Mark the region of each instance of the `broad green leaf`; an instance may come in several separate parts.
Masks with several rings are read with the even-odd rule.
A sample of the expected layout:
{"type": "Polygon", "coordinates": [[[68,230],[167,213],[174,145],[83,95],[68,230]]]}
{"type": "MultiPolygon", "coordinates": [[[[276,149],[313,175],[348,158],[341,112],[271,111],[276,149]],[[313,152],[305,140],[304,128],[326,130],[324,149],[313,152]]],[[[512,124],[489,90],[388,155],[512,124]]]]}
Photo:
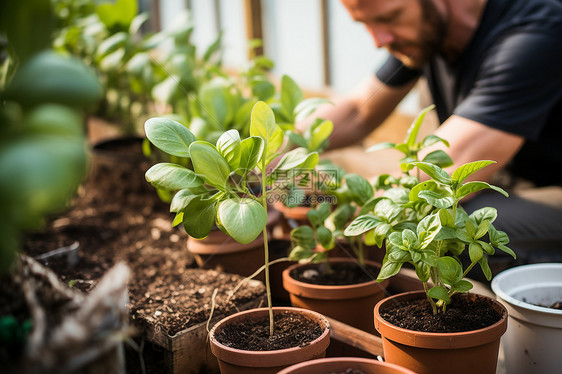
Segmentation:
{"type": "Polygon", "coordinates": [[[480,225],[483,221],[487,221],[490,223],[494,222],[497,217],[497,211],[495,208],[489,207],[484,207],[473,212],[469,217],[471,219],[478,225],[480,225]]]}
{"type": "Polygon", "coordinates": [[[178,213],[185,209],[191,201],[201,196],[195,193],[189,189],[182,189],[175,194],[171,202],[170,207],[170,212],[174,212],[178,213]]]}
{"type": "Polygon", "coordinates": [[[104,40],[100,43],[96,51],[96,56],[99,58],[106,56],[114,52],[118,49],[126,44],[128,38],[128,34],[124,32],[117,32],[104,40]]]}
{"type": "Polygon", "coordinates": [[[457,284],[461,280],[463,276],[463,272],[462,267],[459,262],[452,257],[448,256],[444,256],[437,260],[437,267],[439,272],[439,276],[443,282],[451,286],[457,284]]]}
{"type": "Polygon", "coordinates": [[[203,61],[207,62],[216,52],[220,51],[223,32],[221,30],[213,43],[207,47],[207,48],[203,55],[203,61]]]}
{"type": "Polygon", "coordinates": [[[196,174],[204,178],[207,183],[217,188],[224,189],[230,173],[230,168],[228,162],[224,159],[213,145],[207,142],[201,141],[196,141],[191,144],[189,150],[190,156],[192,160],[194,170],[196,174]]]}
{"type": "Polygon", "coordinates": [[[455,201],[448,191],[441,191],[437,192],[433,191],[423,190],[418,193],[418,197],[422,198],[430,204],[438,209],[446,209],[451,208],[455,201]]]}
{"type": "Polygon", "coordinates": [[[442,168],[448,167],[454,165],[453,161],[447,153],[441,150],[437,150],[430,153],[424,157],[423,162],[430,163],[438,166],[442,168]]]}
{"type": "Polygon", "coordinates": [[[513,250],[512,250],[508,247],[504,245],[499,245],[498,248],[499,249],[506,253],[510,255],[515,259],[516,257],[516,255],[513,250]]]}
{"type": "Polygon", "coordinates": [[[264,146],[264,142],[262,138],[254,136],[241,140],[240,147],[240,151],[239,174],[244,175],[255,168],[260,160],[263,154],[264,146]]]}
{"type": "Polygon", "coordinates": [[[393,276],[399,272],[403,264],[402,262],[383,261],[383,264],[377,278],[377,282],[381,282],[393,276]]]}
{"type": "Polygon", "coordinates": [[[363,215],[373,211],[373,210],[380,200],[384,199],[384,197],[375,197],[377,198],[373,198],[366,202],[365,203],[361,208],[358,214],[359,215],[363,215]]]}
{"type": "Polygon", "coordinates": [[[406,139],[405,137],[404,143],[406,143],[410,149],[414,147],[421,124],[422,124],[426,114],[436,106],[430,105],[422,110],[409,128],[407,132],[406,139]]]}
{"type": "Polygon", "coordinates": [[[433,179],[439,183],[446,185],[451,185],[452,181],[450,176],[441,168],[435,165],[429,163],[421,162],[414,162],[413,165],[414,165],[424,172],[433,179]]]}
{"type": "Polygon", "coordinates": [[[508,193],[499,187],[491,185],[485,182],[473,181],[475,182],[468,182],[463,185],[457,190],[456,195],[457,199],[460,199],[472,193],[485,189],[492,189],[498,192],[507,197],[509,196],[508,193]]]}
{"type": "Polygon", "coordinates": [[[314,249],[316,246],[316,241],[314,235],[314,230],[309,226],[299,226],[291,231],[290,236],[293,243],[297,245],[302,247],[314,249]]]}
{"type": "Polygon", "coordinates": [[[488,263],[487,257],[486,256],[482,256],[480,260],[478,262],[487,280],[490,281],[492,278],[492,273],[488,263]]]}
{"type": "Polygon", "coordinates": [[[373,188],[369,182],[363,177],[359,175],[355,174],[347,174],[344,179],[349,190],[353,193],[355,201],[361,206],[370,199],[374,197],[374,192],[373,188]]]}
{"type": "Polygon", "coordinates": [[[330,214],[330,209],[331,205],[326,202],[319,204],[317,208],[307,212],[307,217],[313,227],[321,226],[326,219],[327,219],[330,214]]]}
{"type": "Polygon", "coordinates": [[[477,161],[464,164],[457,168],[453,173],[451,177],[453,181],[457,182],[459,184],[463,183],[466,178],[471,175],[483,168],[491,164],[496,163],[495,161],[485,160],[480,160],[482,161],[477,161]]]}
{"type": "Polygon", "coordinates": [[[263,101],[259,101],[254,106],[251,113],[250,132],[251,136],[258,136],[262,138],[266,141],[268,149],[267,148],[268,153],[275,152],[278,148],[274,150],[270,144],[272,142],[276,144],[279,143],[279,136],[282,141],[283,139],[283,131],[275,124],[275,117],[271,108],[263,101]],[[282,135],[278,135],[280,131],[282,135]]]}
{"type": "Polygon", "coordinates": [[[469,255],[471,262],[478,262],[483,256],[483,250],[480,244],[476,242],[473,242],[469,244],[469,255]]]}
{"type": "Polygon", "coordinates": [[[476,235],[476,228],[475,228],[473,223],[469,220],[465,222],[465,229],[468,235],[474,240],[476,235]]]}
{"type": "Polygon", "coordinates": [[[328,139],[332,132],[334,126],[332,121],[326,120],[315,126],[311,128],[310,140],[309,149],[311,151],[315,151],[319,150],[328,139]]]}
{"type": "Polygon", "coordinates": [[[349,221],[355,212],[355,207],[349,204],[345,204],[337,207],[330,215],[326,220],[325,225],[329,227],[334,230],[343,230],[344,227],[349,221]]]}
{"type": "Polygon", "coordinates": [[[131,22],[129,29],[129,34],[133,35],[139,31],[141,27],[150,17],[149,13],[145,12],[144,12],[135,16],[131,22]]]}
{"type": "Polygon", "coordinates": [[[283,75],[281,82],[281,110],[286,119],[291,123],[295,122],[295,110],[298,104],[304,100],[304,96],[299,86],[295,83],[293,79],[286,75],[283,75]]]}
{"type": "Polygon", "coordinates": [[[316,228],[316,233],[318,240],[322,246],[326,249],[332,249],[335,245],[335,241],[331,231],[327,228],[324,226],[320,226],[316,228]]]}
{"type": "Polygon", "coordinates": [[[372,215],[361,215],[353,220],[349,226],[344,230],[344,236],[357,236],[375,228],[379,224],[382,222],[381,220],[376,217],[372,215]]]}
{"type": "Polygon", "coordinates": [[[299,246],[295,246],[291,251],[289,255],[289,260],[292,261],[299,261],[307,259],[310,259],[315,253],[311,248],[299,246]]]}
{"type": "Polygon", "coordinates": [[[450,299],[448,293],[448,292],[444,287],[440,286],[435,286],[428,290],[428,295],[432,298],[436,299],[441,300],[446,304],[450,304],[450,299]]]}
{"type": "Polygon", "coordinates": [[[383,143],[379,143],[372,146],[367,149],[366,152],[372,152],[384,149],[395,148],[396,144],[397,143],[387,142],[381,142],[383,143]]]}
{"type": "Polygon", "coordinates": [[[421,182],[411,188],[409,196],[409,200],[413,202],[417,201],[422,199],[423,198],[419,197],[419,192],[424,191],[434,191],[438,190],[438,185],[433,181],[424,181],[426,182],[421,182]]]}
{"type": "Polygon", "coordinates": [[[272,172],[277,170],[281,170],[285,171],[297,168],[304,164],[311,155],[318,154],[316,153],[309,153],[306,149],[302,148],[297,148],[290,151],[284,154],[284,155],[278,163],[272,172]]]}
{"type": "Polygon", "coordinates": [[[179,190],[191,187],[201,186],[203,182],[193,171],[177,164],[165,163],[160,163],[151,167],[145,174],[146,180],[156,188],[171,191],[179,190]]]}
{"type": "Polygon", "coordinates": [[[101,4],[96,7],[96,12],[99,18],[109,30],[115,25],[118,24],[124,28],[128,28],[138,12],[137,0],[117,0],[114,4],[106,3],[101,4]]]}
{"type": "Polygon", "coordinates": [[[373,234],[375,243],[378,247],[382,247],[384,240],[388,234],[392,229],[391,225],[387,223],[381,223],[377,225],[373,231],[373,234]]]}
{"type": "Polygon", "coordinates": [[[376,205],[374,209],[375,215],[380,217],[390,223],[396,219],[402,212],[402,208],[395,203],[391,200],[386,198],[380,200],[376,205]]]}
{"type": "Polygon", "coordinates": [[[486,242],[478,240],[477,242],[481,245],[486,254],[490,255],[494,255],[495,251],[495,250],[493,247],[493,246],[486,242]]]}
{"type": "Polygon", "coordinates": [[[304,137],[300,134],[288,131],[288,134],[287,134],[291,142],[295,144],[300,147],[306,148],[308,145],[304,137]]]}
{"type": "Polygon", "coordinates": [[[384,192],[383,196],[389,198],[395,203],[399,205],[404,205],[408,203],[409,201],[409,196],[410,190],[406,188],[396,187],[394,187],[384,192]]]}
{"type": "Polygon", "coordinates": [[[409,251],[406,251],[396,247],[393,247],[388,256],[389,261],[403,263],[412,261],[412,258],[409,251]]]}
{"type": "Polygon", "coordinates": [[[418,244],[419,244],[418,239],[418,237],[413,231],[406,229],[402,231],[402,245],[408,248],[417,248],[418,244]]]}
{"type": "Polygon", "coordinates": [[[441,221],[441,225],[446,227],[453,228],[455,227],[455,221],[450,212],[446,209],[440,209],[438,213],[441,221]]]}
{"type": "Polygon", "coordinates": [[[176,227],[177,226],[183,222],[183,218],[184,214],[183,211],[181,211],[176,214],[172,223],[172,227],[176,227]]]}
{"type": "Polygon", "coordinates": [[[416,274],[420,281],[425,282],[429,280],[431,268],[425,264],[420,262],[419,262],[415,264],[415,270],[416,274]]]}
{"type": "Polygon", "coordinates": [[[430,134],[423,139],[422,144],[422,148],[425,148],[430,146],[438,142],[442,142],[444,144],[448,147],[449,147],[449,142],[446,140],[435,135],[431,134],[430,134]]]}
{"type": "Polygon", "coordinates": [[[220,154],[228,163],[230,167],[230,170],[237,170],[240,165],[241,151],[241,143],[240,136],[237,130],[229,130],[222,134],[219,138],[216,144],[216,147],[220,154]]]}
{"type": "Polygon", "coordinates": [[[489,221],[485,220],[479,224],[476,230],[476,232],[474,236],[474,239],[479,239],[483,236],[488,232],[489,221]]]}
{"type": "Polygon", "coordinates": [[[435,238],[439,232],[441,228],[441,222],[438,214],[431,214],[433,215],[427,216],[420,221],[417,227],[417,235],[419,238],[420,244],[420,248],[426,248],[435,238]]]}
{"type": "Polygon", "coordinates": [[[461,280],[458,282],[453,286],[455,291],[463,293],[467,292],[473,288],[473,284],[470,282],[466,280],[461,280]]]}
{"type": "Polygon", "coordinates": [[[219,205],[217,214],[222,224],[231,236],[237,241],[243,244],[248,244],[258,237],[265,227],[267,220],[267,214],[265,208],[256,200],[248,198],[240,199],[229,199],[222,201],[219,205]]]}
{"type": "Polygon", "coordinates": [[[190,130],[176,121],[166,118],[159,117],[161,118],[151,118],[145,122],[145,132],[147,137],[154,146],[171,155],[179,157],[189,157],[189,147],[191,143],[197,140],[190,130]]]}
{"type": "Polygon", "coordinates": [[[310,98],[302,101],[295,107],[294,112],[296,115],[295,122],[301,122],[316,110],[319,106],[331,102],[324,98],[310,98]]]}
{"type": "Polygon", "coordinates": [[[221,130],[225,130],[234,118],[239,103],[239,99],[236,94],[232,92],[232,83],[226,79],[221,77],[217,77],[201,85],[198,96],[202,111],[201,113],[204,118],[216,128],[221,130]]]}
{"type": "Polygon", "coordinates": [[[210,232],[215,222],[215,201],[203,200],[199,197],[188,204],[184,211],[183,221],[183,225],[187,233],[191,236],[197,239],[205,238],[210,232]]]}
{"type": "Polygon", "coordinates": [[[427,265],[428,266],[432,267],[436,267],[438,258],[434,250],[423,250],[421,253],[422,257],[421,261],[427,265]]]}

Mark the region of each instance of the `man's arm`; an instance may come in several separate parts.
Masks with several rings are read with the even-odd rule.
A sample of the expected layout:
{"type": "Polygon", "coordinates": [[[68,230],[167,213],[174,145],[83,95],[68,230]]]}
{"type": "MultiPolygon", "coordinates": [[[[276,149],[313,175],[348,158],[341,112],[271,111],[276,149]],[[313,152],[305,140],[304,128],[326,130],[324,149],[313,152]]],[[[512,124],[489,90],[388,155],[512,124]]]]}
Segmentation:
{"type": "Polygon", "coordinates": [[[434,147],[425,151],[421,158],[427,153],[436,149],[442,149],[450,155],[454,162],[454,166],[447,170],[450,172],[461,165],[466,163],[481,160],[492,160],[497,162],[472,175],[468,180],[476,180],[488,182],[494,173],[506,166],[524,144],[524,137],[486,126],[478,122],[458,116],[453,115],[442,124],[435,132],[436,135],[446,140],[450,143],[450,147],[446,148],[441,142],[434,147]]]}
{"type": "MultiPolygon", "coordinates": [[[[334,100],[334,105],[324,105],[314,113],[314,118],[331,119],[335,126],[330,139],[330,149],[343,147],[362,141],[366,136],[383,122],[415,84],[416,80],[399,87],[390,87],[381,82],[377,77],[372,76],[350,95],[340,100],[334,100]]],[[[296,126],[301,131],[311,123],[310,119],[296,126]]]]}

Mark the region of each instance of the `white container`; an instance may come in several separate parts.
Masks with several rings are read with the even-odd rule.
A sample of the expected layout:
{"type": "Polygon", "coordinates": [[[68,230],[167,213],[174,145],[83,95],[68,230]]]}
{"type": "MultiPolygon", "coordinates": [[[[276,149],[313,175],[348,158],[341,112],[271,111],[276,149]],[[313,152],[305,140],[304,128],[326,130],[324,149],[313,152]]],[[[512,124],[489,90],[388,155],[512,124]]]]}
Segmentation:
{"type": "Polygon", "coordinates": [[[506,374],[533,374],[562,373],[562,310],[539,306],[535,304],[549,306],[558,301],[562,301],[562,262],[552,264],[535,264],[515,267],[502,272],[493,279],[491,286],[499,301],[505,305],[509,313],[508,328],[502,339],[504,351],[506,374]]]}

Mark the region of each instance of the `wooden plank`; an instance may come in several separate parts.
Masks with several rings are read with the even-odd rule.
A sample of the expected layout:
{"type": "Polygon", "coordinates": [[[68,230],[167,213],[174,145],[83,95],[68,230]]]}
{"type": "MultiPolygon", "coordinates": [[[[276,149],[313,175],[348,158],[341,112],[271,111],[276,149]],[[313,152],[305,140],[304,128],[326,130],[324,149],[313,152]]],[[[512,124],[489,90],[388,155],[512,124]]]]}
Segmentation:
{"type": "Polygon", "coordinates": [[[331,318],[327,317],[331,326],[331,338],[369,353],[375,356],[384,356],[382,344],[382,339],[379,337],[348,325],[331,318]]]}

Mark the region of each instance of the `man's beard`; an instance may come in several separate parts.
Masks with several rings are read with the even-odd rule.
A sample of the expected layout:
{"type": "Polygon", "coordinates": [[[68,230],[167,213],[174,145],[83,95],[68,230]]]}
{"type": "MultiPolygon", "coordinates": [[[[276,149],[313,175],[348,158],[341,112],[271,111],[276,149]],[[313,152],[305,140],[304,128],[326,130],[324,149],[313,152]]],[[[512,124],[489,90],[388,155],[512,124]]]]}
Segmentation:
{"type": "Polygon", "coordinates": [[[419,31],[420,35],[419,41],[413,42],[400,42],[391,44],[387,49],[403,62],[405,66],[412,68],[420,68],[428,62],[431,57],[440,52],[446,35],[447,27],[446,21],[444,20],[431,0],[419,0],[422,11],[423,24],[419,31]],[[421,53],[414,56],[410,56],[402,52],[400,52],[409,47],[413,47],[421,53]]]}

